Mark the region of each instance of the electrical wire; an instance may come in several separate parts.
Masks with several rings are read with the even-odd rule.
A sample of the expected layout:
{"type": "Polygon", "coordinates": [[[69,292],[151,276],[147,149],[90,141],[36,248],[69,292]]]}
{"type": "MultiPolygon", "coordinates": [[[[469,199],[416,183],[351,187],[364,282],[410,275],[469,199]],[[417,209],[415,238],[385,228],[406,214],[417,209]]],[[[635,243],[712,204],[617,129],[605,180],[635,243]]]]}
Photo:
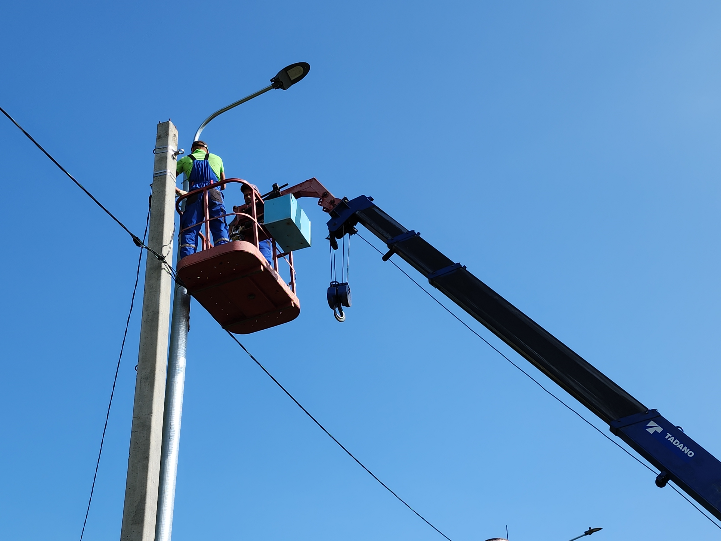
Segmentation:
{"type": "MultiPolygon", "coordinates": [[[[122,222],[101,203],[50,154],[10,115],[0,106],[0,111],[32,142],[99,207],[125,231],[129,234],[136,245],[141,248],[141,254],[138,265],[142,256],[142,250],[146,250],[162,263],[175,282],[183,286],[177,277],[175,269],[167,262],[165,257],[145,244],[148,223],[142,240],[138,237],[122,222]]],[[[390,260],[392,264],[418,286],[444,309],[511,364],[537,384],[542,389],[568,409],[573,412],[607,439],[649,470],[655,473],[653,469],[632,454],[586,419],[578,412],[568,405],[510,359],[468,325],[432,295],[394,262],[390,260]]],[[[364,469],[385,488],[414,513],[446,539],[450,539],[410,506],[371,472],[320,424],[245,348],[230,332],[229,334],[266,373],[316,424],[364,469]]],[[[83,528],[80,538],[82,540],[86,525],[94,488],[111,405],[117,379],[117,368],[110,399],[97,462],[83,528]]],[[[672,486],[673,490],[685,499],[718,528],[721,529],[719,525],[683,494],[672,486]]],[[[136,290],[134,287],[130,311],[118,361],[118,370],[123,350],[136,290]]],[[[360,238],[379,253],[383,253],[358,233],[360,238]]],[[[135,286],[137,287],[140,266],[137,273],[135,286]]]]}
{"type": "Polygon", "coordinates": [[[138,284],[143,250],[147,250],[163,265],[174,281],[179,282],[174,268],[169,264],[164,256],[145,244],[150,220],[150,201],[144,234],[142,240],[138,237],[121,221],[103,205],[99,202],[97,198],[78,181],[51,155],[14,119],[0,106],[0,111],[75,184],[98,206],[126,232],[130,235],[134,243],[141,248],[131,302],[117,364],[101,439],[100,446],[84,521],[80,537],[82,541],[86,527],[95,486],[105,437],[113,398],[118,376],[120,364],[124,348],[138,284]]]}
{"type": "MultiPolygon", "coordinates": [[[[545,392],[556,400],[566,408],[577,416],[587,424],[637,462],[656,475],[659,475],[656,471],[617,442],[592,423],[576,410],[547,388],[539,381],[513,361],[470,326],[440,301],[404,270],[391,259],[389,260],[393,265],[448,313],[477,337],[532,381],[545,392]]],[[[721,526],[678,490],[671,484],[671,488],[685,499],[713,524],[721,530],[721,526]]],[[[372,248],[380,254],[385,254],[361,235],[357,233],[358,236],[372,248]]]]}
{"type": "MultiPolygon", "coordinates": [[[[133,241],[141,250],[131,304],[114,379],[104,427],[89,499],[80,539],[82,541],[86,526],[94,490],[108,421],[118,375],[119,368],[131,315],[139,276],[140,264],[143,248],[155,256],[164,266],[176,283],[183,285],[178,278],[175,269],[166,261],[165,257],[149,247],[145,243],[150,215],[149,211],[144,235],[142,241],[134,234],[114,215],[104,206],[81,184],[21,126],[0,106],[0,111],[19,129],[67,176],[111,218],[124,230],[130,235],[133,241]]],[[[251,358],[322,430],[371,476],[409,509],[443,537],[451,541],[449,537],[442,532],[421,515],[376,476],[318,422],[263,366],[229,331],[228,333],[251,358]]],[[[332,273],[335,266],[333,260],[332,265],[332,273]]],[[[340,272],[347,270],[342,267],[340,272]]]]}
{"type": "MultiPolygon", "coordinates": [[[[131,298],[130,305],[120,349],[113,381],[103,429],[90,493],[80,537],[80,541],[82,541],[87,523],[95,486],[106,433],[112,404],[120,367],[122,357],[126,340],[138,285],[143,251],[141,247],[138,259],[135,281],[131,298]]],[[[143,237],[143,243],[146,239],[149,225],[150,215],[150,203],[143,237]]]]}
{"type": "Polygon", "coordinates": [[[276,378],[266,369],[231,332],[226,330],[228,334],[243,350],[261,369],[309,418],[329,437],[349,456],[383,487],[411,511],[439,534],[449,541],[452,540],[413,508],[395,492],[384,483],[327,430],[276,378]]]}
{"type": "Polygon", "coordinates": [[[150,248],[133,233],[129,230],[127,226],[122,222],[104,206],[80,183],[51,155],[17,122],[0,106],[0,111],[31,141],[67,176],[111,218],[125,231],[130,235],[133,241],[137,246],[149,251],[160,261],[165,265],[171,275],[174,276],[174,271],[163,255],[150,248]]]}

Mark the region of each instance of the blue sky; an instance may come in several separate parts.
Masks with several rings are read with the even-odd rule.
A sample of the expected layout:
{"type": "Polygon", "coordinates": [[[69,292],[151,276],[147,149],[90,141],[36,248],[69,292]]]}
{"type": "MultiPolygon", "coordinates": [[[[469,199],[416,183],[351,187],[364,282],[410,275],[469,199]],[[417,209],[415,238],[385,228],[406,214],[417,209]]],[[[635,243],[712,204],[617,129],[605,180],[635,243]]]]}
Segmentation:
{"type": "MultiPolygon", "coordinates": [[[[718,414],[720,297],[719,196],[721,6],[714,2],[302,2],[24,3],[3,8],[1,105],[136,234],[143,234],[157,122],[172,119],[187,150],[198,125],[213,111],[263,87],[282,66],[301,60],[312,64],[309,76],[287,92],[273,91],[214,120],[202,136],[225,161],[227,172],[268,189],[273,182],[293,184],[315,176],[337,196],[371,195],[383,210],[473,272],[646,405],[665,415],[716,456],[721,456],[721,425],[718,414]]],[[[672,490],[655,488],[653,475],[536,386],[440,308],[359,238],[352,241],[351,283],[354,303],[344,324],[335,322],[324,298],[329,278],[324,215],[311,199],[301,201],[313,224],[313,248],[296,253],[302,316],[288,325],[241,338],[246,347],[346,446],[389,486],[454,541],[504,536],[507,524],[513,541],[571,539],[592,525],[605,528],[594,539],[718,538],[720,531],[672,490]]],[[[1,328],[0,539],[79,539],[139,252],[127,236],[3,117],[0,121],[7,197],[1,328]]],[[[193,305],[173,536],[176,541],[196,539],[441,539],[346,456],[249,360],[198,304],[193,305]]],[[[118,540],[122,513],[139,331],[139,300],[130,327],[85,540],[118,540]]],[[[459,316],[534,375],[539,374],[465,314],[459,316]]],[[[549,383],[573,408],[581,406],[549,383]]]]}

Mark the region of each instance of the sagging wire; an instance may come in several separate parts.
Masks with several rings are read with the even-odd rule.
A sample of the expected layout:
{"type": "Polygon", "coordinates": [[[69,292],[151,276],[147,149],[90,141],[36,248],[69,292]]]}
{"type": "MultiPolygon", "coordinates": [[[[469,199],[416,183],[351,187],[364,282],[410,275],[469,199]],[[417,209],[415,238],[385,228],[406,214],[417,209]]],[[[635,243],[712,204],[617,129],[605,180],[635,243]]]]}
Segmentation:
{"type": "MultiPolygon", "coordinates": [[[[183,285],[177,276],[175,269],[166,261],[165,257],[146,245],[145,243],[150,216],[150,209],[146,222],[146,228],[142,240],[134,234],[116,217],[105,207],[57,161],[0,106],[0,111],[19,129],[62,171],[109,216],[124,230],[130,235],[134,243],[141,249],[131,303],[115,374],[98,456],[86,513],[79,541],[83,539],[93,495],[111,407],[123,352],[137,287],[143,250],[146,250],[153,255],[165,266],[166,270],[177,284],[183,285]]],[[[285,393],[338,445],[369,474],[408,508],[436,531],[445,538],[451,541],[448,537],[416,511],[378,478],[319,423],[246,349],[232,334],[228,333],[240,346],[285,393]]],[[[344,263],[349,274],[349,257],[345,258],[345,247],[344,249],[344,263]]],[[[335,272],[335,262],[333,257],[331,264],[331,272],[335,272]]]]}
{"type": "Polygon", "coordinates": [[[179,282],[176,272],[172,265],[167,261],[165,256],[146,245],[150,214],[150,207],[147,216],[145,229],[142,240],[136,235],[110,211],[48,152],[11,116],[0,106],[0,111],[42,152],[99,207],[125,231],[129,234],[135,245],[141,248],[130,307],[120,351],[104,426],[97,461],[87,508],[80,537],[82,541],[88,518],[94,490],[111,407],[117,380],[121,360],[127,335],[129,323],[133,308],[138,283],[143,250],[147,250],[162,264],[166,271],[177,284],[179,282]]]}
{"type": "Polygon", "coordinates": [[[31,141],[67,176],[111,218],[125,231],[129,234],[136,245],[148,251],[164,265],[171,276],[175,276],[175,272],[171,265],[166,261],[165,257],[146,245],[144,239],[142,240],[138,237],[122,222],[93,196],[91,192],[89,191],[80,183],[51,155],[17,122],[0,106],[0,111],[31,141]]]}
{"type": "MultiPolygon", "coordinates": [[[[547,388],[540,382],[492,344],[464,321],[440,301],[404,270],[391,259],[388,260],[403,274],[460,323],[518,370],[532,381],[545,392],[599,433],[606,439],[655,475],[659,475],[654,469],[630,452],[592,423],[576,410],[561,399],[547,388]]],[[[699,507],[671,484],[672,489],[681,496],[695,508],[715,526],[721,530],[721,526],[717,522],[710,517],[699,507]]],[[[380,254],[384,256],[384,253],[361,235],[357,235],[372,248],[380,254]]]]}
{"type": "Polygon", "coordinates": [[[227,333],[237,344],[286,395],[331,439],[349,456],[373,478],[391,494],[424,522],[447,540],[452,540],[413,508],[395,492],[382,481],[326,429],[297,399],[280,383],[230,331],[226,330],[227,333]]]}
{"type": "MultiPolygon", "coordinates": [[[[92,483],[84,520],[80,537],[80,541],[82,541],[87,523],[95,486],[106,433],[108,425],[110,413],[116,387],[120,366],[128,331],[138,285],[143,251],[141,247],[138,259],[135,281],[131,298],[129,311],[121,344],[120,351],[117,362],[104,424],[92,483]]],[[[146,220],[145,230],[143,236],[143,243],[146,239],[149,225],[150,215],[150,203],[146,220]]]]}

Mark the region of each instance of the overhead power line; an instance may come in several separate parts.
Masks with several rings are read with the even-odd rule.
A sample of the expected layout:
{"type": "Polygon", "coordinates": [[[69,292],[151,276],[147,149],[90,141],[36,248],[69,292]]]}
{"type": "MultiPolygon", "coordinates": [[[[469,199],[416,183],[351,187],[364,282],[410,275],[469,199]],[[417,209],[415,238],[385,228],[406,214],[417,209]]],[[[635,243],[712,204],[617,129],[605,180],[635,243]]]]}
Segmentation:
{"type": "Polygon", "coordinates": [[[226,330],[228,334],[263,371],[321,430],[329,437],[349,456],[383,487],[411,511],[439,534],[449,541],[452,540],[413,508],[395,492],[382,481],[341,443],[299,402],[250,352],[245,347],[233,334],[226,330]]]}
{"type": "MultiPolygon", "coordinates": [[[[402,273],[462,325],[532,381],[545,392],[577,416],[601,435],[655,475],[659,475],[656,471],[622,446],[618,442],[611,438],[577,411],[548,389],[539,381],[513,361],[470,326],[446,306],[404,270],[391,259],[388,260],[402,273]]],[[[721,530],[721,526],[692,501],[687,496],[672,485],[668,485],[678,494],[681,496],[713,524],[721,530]]],[[[372,248],[380,254],[384,256],[384,252],[379,249],[361,235],[357,235],[372,248]]]]}
{"type": "Polygon", "coordinates": [[[16,121],[0,106],[0,111],[31,141],[69,178],[99,207],[111,218],[126,232],[130,235],[133,241],[137,246],[147,250],[168,267],[172,275],[172,268],[165,259],[165,257],[149,247],[122,222],[103,205],[99,202],[97,198],[80,183],[51,155],[16,121]]]}
{"type": "MultiPolygon", "coordinates": [[[[130,235],[134,243],[139,247],[148,251],[166,266],[174,281],[179,285],[183,285],[178,279],[174,268],[166,261],[164,256],[147,246],[145,242],[150,216],[149,212],[146,224],[146,229],[142,240],[133,233],[113,214],[104,206],[83,186],[18,123],[0,106],[0,111],[58,167],[69,178],[111,218],[125,231],[130,235]]],[[[427,524],[446,539],[450,541],[452,540],[421,515],[376,476],[316,420],[265,368],[237,339],[233,334],[227,332],[250,357],[296,404],[307,415],[342,449],[358,464],[390,493],[427,524]]],[[[141,249],[141,258],[139,259],[135,285],[132,298],[124,335],[112,388],[97,460],[87,508],[80,539],[82,541],[86,526],[99,466],[111,406],[118,375],[119,366],[123,351],[137,286],[142,255],[141,249]]]]}
{"type": "MultiPolygon", "coordinates": [[[[137,246],[151,253],[166,267],[176,283],[183,284],[179,282],[174,268],[166,261],[165,257],[145,244],[148,223],[142,240],[101,203],[97,198],[78,181],[49,153],[10,115],[0,106],[0,111],[31,141],[74,183],[100,208],[126,232],[137,246]]],[[[580,418],[605,438],[653,473],[658,473],[600,430],[577,411],[549,390],[479,334],[436,298],[394,262],[390,260],[392,264],[453,317],[547,393],[580,418]]],[[[345,447],[294,398],[237,339],[232,333],[226,331],[250,357],[301,409],[318,426],[345,452],[390,493],[438,533],[450,541],[448,537],[414,509],[376,476],[345,447]]],[[[80,539],[82,541],[94,490],[101,455],[121,359],[123,351],[137,286],[142,255],[141,250],[131,304],[114,379],[93,480],[89,499],[80,539]]],[[[675,487],[670,485],[673,490],[682,497],[719,529],[721,527],[693,502],[675,487]]],[[[359,234],[360,238],[375,250],[384,255],[380,250],[359,234]]]]}
{"type": "MultiPolygon", "coordinates": [[[[135,281],[131,298],[130,305],[115,371],[103,429],[92,483],[84,520],[80,537],[80,541],[82,541],[87,523],[95,486],[106,433],[112,404],[120,367],[122,357],[126,340],[139,280],[143,249],[141,248],[138,259],[136,271],[135,281]]],[[[150,204],[149,206],[143,238],[143,242],[146,239],[148,230],[150,215],[150,204]]]]}

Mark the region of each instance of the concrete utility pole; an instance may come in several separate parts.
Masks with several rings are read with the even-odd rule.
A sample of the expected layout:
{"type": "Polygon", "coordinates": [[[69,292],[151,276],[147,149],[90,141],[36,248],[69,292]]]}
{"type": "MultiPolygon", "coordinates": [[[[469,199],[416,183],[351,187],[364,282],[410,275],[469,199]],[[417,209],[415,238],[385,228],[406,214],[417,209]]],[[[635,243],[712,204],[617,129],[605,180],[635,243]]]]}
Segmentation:
{"type": "MultiPolygon", "coordinates": [[[[121,535],[121,541],[154,541],[161,454],[169,322],[172,279],[167,267],[149,252],[146,256],[146,269],[139,352],[126,486],[121,535]]],[[[158,123],[156,140],[148,247],[167,258],[168,264],[172,262],[174,219],[176,153],[178,146],[178,133],[171,121],[158,123]]]]}

